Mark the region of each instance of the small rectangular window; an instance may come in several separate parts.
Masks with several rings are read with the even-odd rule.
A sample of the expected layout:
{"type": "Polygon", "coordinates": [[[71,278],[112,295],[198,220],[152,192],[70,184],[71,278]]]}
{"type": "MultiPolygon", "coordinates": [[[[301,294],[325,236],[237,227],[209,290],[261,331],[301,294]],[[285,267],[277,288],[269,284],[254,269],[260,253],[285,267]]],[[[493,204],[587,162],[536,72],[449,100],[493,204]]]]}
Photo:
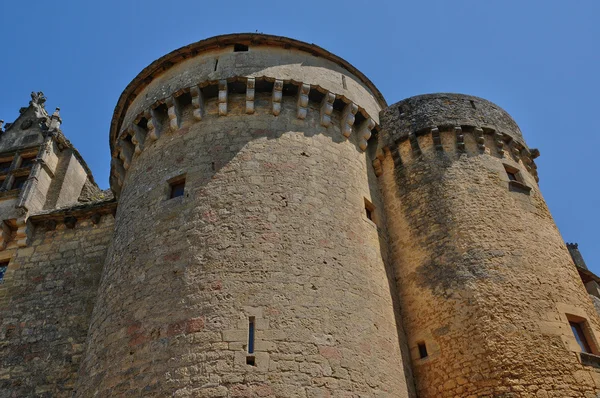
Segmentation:
{"type": "Polygon", "coordinates": [[[581,349],[582,352],[588,353],[592,353],[591,348],[584,331],[584,322],[579,322],[569,321],[570,326],[576,340],[581,349]]]}
{"type": "Polygon", "coordinates": [[[504,166],[506,174],[507,174],[509,181],[516,181],[520,182],[519,170],[515,168],[505,164],[504,166]]]}
{"type": "Polygon", "coordinates": [[[418,345],[419,354],[421,359],[428,357],[427,347],[426,346],[425,342],[419,342],[418,345]]]}
{"type": "Polygon", "coordinates": [[[246,364],[252,366],[256,366],[255,361],[255,357],[253,356],[247,356],[246,359],[246,364]]]}
{"type": "Polygon", "coordinates": [[[9,261],[3,261],[1,262],[0,263],[0,284],[2,284],[4,280],[4,276],[6,272],[8,267],[9,261]]]}
{"type": "Polygon", "coordinates": [[[20,177],[15,177],[13,182],[12,189],[21,189],[24,185],[28,178],[28,176],[18,176],[20,177]]]}
{"type": "Polygon", "coordinates": [[[365,198],[364,197],[365,214],[367,218],[368,219],[374,223],[377,224],[375,209],[375,207],[370,201],[365,198]]]}
{"type": "Polygon", "coordinates": [[[178,178],[170,182],[170,191],[169,198],[172,199],[178,197],[183,196],[185,191],[185,178],[178,178]]]}
{"type": "Polygon", "coordinates": [[[248,51],[249,47],[247,45],[241,44],[234,44],[234,52],[244,52],[248,51]]]}

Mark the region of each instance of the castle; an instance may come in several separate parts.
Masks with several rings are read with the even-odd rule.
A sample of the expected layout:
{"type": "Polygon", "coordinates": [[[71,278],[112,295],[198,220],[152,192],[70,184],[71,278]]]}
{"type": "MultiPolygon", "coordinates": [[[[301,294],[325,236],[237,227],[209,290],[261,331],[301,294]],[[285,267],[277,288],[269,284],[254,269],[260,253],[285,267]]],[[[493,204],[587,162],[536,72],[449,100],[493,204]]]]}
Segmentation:
{"type": "Polygon", "coordinates": [[[111,170],[109,191],[100,190],[83,158],[62,133],[60,112],[47,113],[43,93],[35,93],[16,121],[0,128],[0,397],[373,397],[600,397],[600,318],[594,306],[600,303],[599,278],[587,269],[575,244],[565,245],[539,190],[535,161],[540,151],[528,147],[517,124],[503,109],[481,98],[456,94],[432,94],[409,98],[390,106],[369,79],[347,62],[317,46],[286,38],[261,34],[233,34],[206,39],[174,51],[150,64],[126,87],[116,106],[110,128],[111,170]]]}

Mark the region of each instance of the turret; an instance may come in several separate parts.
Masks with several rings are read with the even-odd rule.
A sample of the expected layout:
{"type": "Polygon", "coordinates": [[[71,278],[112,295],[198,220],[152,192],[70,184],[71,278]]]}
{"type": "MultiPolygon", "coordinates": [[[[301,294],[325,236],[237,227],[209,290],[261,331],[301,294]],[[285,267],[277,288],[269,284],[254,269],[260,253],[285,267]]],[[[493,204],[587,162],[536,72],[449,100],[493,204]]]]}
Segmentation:
{"type": "Polygon", "coordinates": [[[340,58],[316,46],[281,37],[253,34],[214,37],[172,52],[144,69],[120,95],[109,134],[112,153],[111,187],[119,197],[113,244],[104,269],[78,385],[77,396],[145,395],[166,396],[337,396],[359,392],[368,396],[408,397],[410,385],[406,378],[399,341],[403,340],[385,257],[381,200],[367,149],[370,137],[377,133],[379,112],[386,104],[378,91],[362,73],[340,58]]]}
{"type": "Polygon", "coordinates": [[[598,353],[597,334],[600,326],[597,315],[541,194],[534,159],[540,152],[527,146],[517,125],[507,113],[495,104],[476,97],[454,94],[433,94],[409,98],[387,108],[382,112],[378,156],[374,163],[382,189],[391,245],[391,255],[397,277],[402,313],[419,397],[442,397],[519,396],[526,394],[570,396],[572,389],[590,394],[598,393],[596,372],[590,364],[598,353]]]}

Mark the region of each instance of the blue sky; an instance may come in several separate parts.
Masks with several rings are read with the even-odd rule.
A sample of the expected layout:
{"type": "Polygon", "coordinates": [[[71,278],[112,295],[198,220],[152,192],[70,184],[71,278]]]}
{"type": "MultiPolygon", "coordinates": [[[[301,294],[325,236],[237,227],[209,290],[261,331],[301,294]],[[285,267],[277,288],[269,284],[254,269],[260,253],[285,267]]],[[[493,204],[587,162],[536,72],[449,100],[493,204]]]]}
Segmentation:
{"type": "Polygon", "coordinates": [[[390,104],[413,95],[434,92],[460,92],[484,97],[503,107],[517,120],[530,147],[539,147],[542,156],[537,159],[541,188],[565,240],[578,242],[589,267],[600,275],[600,247],[597,242],[600,222],[597,152],[600,147],[600,131],[595,119],[600,113],[600,23],[600,0],[554,1],[463,0],[413,1],[231,1],[53,1],[5,1],[0,2],[0,49],[3,55],[0,67],[0,119],[10,122],[17,118],[19,108],[28,104],[30,91],[43,91],[48,98],[47,107],[50,111],[60,105],[64,132],[84,156],[102,187],[108,187],[109,158],[108,133],[112,112],[121,91],[140,70],[158,57],[181,46],[218,34],[255,31],[286,36],[317,44],[349,61],[368,76],[380,89],[390,104]]]}

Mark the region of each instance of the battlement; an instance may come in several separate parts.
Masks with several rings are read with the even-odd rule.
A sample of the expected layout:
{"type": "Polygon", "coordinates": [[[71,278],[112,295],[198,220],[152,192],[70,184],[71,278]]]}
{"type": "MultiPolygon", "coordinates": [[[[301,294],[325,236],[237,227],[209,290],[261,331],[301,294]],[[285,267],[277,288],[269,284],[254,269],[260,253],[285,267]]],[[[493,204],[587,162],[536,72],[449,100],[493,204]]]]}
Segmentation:
{"type": "Polygon", "coordinates": [[[260,34],[222,35],[177,50],[153,63],[141,72],[124,91],[117,105],[111,126],[111,189],[118,194],[123,184],[126,172],[135,156],[141,154],[145,146],[159,139],[161,135],[173,132],[208,117],[246,114],[278,117],[284,105],[295,107],[295,119],[304,120],[309,112],[318,112],[319,124],[327,129],[334,123],[344,139],[349,139],[354,132],[357,146],[364,151],[371,136],[378,131],[379,113],[387,104],[373,84],[349,63],[317,46],[289,39],[260,34]]]}
{"type": "Polygon", "coordinates": [[[489,101],[469,95],[440,93],[416,96],[401,101],[388,107],[381,112],[382,131],[379,138],[379,156],[374,161],[374,166],[378,175],[382,172],[380,162],[383,154],[389,152],[397,165],[419,158],[425,153],[468,154],[485,154],[523,164],[524,168],[538,181],[537,167],[534,161],[539,155],[539,150],[528,148],[523,139],[520,129],[507,112],[489,101]]]}

